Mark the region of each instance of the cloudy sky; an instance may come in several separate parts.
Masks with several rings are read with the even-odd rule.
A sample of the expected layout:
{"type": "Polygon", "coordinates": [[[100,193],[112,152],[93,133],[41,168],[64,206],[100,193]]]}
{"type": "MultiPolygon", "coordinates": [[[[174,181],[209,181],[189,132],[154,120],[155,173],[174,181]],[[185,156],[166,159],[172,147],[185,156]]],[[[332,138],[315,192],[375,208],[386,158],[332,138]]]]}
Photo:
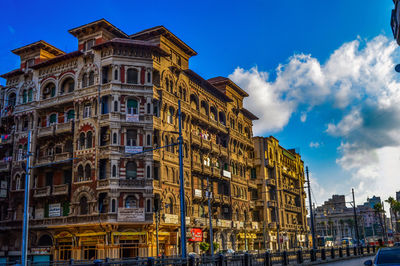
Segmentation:
{"type": "Polygon", "coordinates": [[[164,25],[195,49],[199,54],[191,59],[190,67],[204,77],[228,76],[250,93],[244,104],[261,119],[255,123],[255,134],[266,136],[273,135],[279,139],[282,146],[289,148],[297,148],[311,172],[314,199],[319,205],[334,193],[348,195],[354,186],[358,203],[365,201],[368,196],[379,195],[385,198],[400,190],[400,75],[394,71],[394,65],[400,62],[399,53],[400,49],[393,41],[390,28],[391,0],[346,0],[324,1],[318,0],[200,1],[189,4],[185,1],[123,1],[99,0],[95,2],[73,0],[64,3],[62,10],[51,1],[18,1],[5,0],[2,4],[0,55],[0,72],[4,73],[19,67],[19,58],[8,51],[21,46],[42,39],[67,52],[77,50],[77,40],[67,30],[103,17],[129,34],[157,25],[164,25]]]}

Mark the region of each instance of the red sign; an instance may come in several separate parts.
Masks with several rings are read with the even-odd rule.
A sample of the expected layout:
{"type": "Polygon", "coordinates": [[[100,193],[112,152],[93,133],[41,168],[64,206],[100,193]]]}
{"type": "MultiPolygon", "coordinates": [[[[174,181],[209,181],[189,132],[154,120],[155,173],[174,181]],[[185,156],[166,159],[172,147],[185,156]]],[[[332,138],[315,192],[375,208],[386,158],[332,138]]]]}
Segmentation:
{"type": "Polygon", "coordinates": [[[201,242],[203,239],[203,234],[202,229],[198,228],[193,228],[191,229],[191,233],[192,237],[188,240],[190,241],[195,242],[201,242]]]}

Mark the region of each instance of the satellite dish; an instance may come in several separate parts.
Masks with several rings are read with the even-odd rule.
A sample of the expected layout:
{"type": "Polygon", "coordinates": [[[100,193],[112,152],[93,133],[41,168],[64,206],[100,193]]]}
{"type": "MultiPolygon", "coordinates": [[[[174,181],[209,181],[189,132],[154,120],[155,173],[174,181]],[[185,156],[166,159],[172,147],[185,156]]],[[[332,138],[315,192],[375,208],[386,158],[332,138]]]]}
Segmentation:
{"type": "Polygon", "coordinates": [[[400,73],[400,64],[397,64],[395,67],[395,71],[399,73],[400,73]]]}

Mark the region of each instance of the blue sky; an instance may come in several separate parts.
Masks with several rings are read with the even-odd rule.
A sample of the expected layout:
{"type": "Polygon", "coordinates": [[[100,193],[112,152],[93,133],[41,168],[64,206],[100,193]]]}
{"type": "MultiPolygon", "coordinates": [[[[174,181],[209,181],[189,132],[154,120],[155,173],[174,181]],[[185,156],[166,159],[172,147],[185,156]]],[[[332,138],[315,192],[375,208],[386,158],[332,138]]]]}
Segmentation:
{"type": "Polygon", "coordinates": [[[309,166],[315,186],[313,190],[318,204],[333,193],[348,194],[354,186],[361,201],[373,194],[381,194],[385,197],[400,189],[400,184],[395,179],[397,168],[389,170],[383,167],[393,167],[400,157],[400,139],[369,146],[371,138],[388,139],[397,132],[398,127],[378,128],[364,126],[371,112],[364,112],[369,105],[373,110],[395,108],[397,102],[390,102],[382,96],[392,92],[390,99],[397,99],[397,78],[392,74],[391,68],[398,53],[391,42],[390,15],[394,3],[390,0],[337,0],[333,1],[315,0],[217,1],[66,1],[62,4],[54,1],[2,1],[0,56],[0,74],[19,67],[19,58],[12,54],[10,50],[42,39],[67,52],[77,50],[77,41],[67,30],[101,18],[105,18],[128,34],[158,25],[164,25],[199,53],[191,59],[190,67],[204,77],[229,76],[250,92],[271,92],[276,101],[254,104],[259,100],[251,96],[246,102],[246,106],[267,107],[268,113],[251,110],[261,117],[256,127],[256,134],[276,136],[285,148],[299,148],[305,164],[309,166]],[[385,180],[391,186],[375,186],[381,173],[388,176],[385,180]],[[338,73],[349,64],[358,72],[352,74],[338,73]],[[314,72],[319,66],[322,70],[323,78],[319,79],[318,71],[314,72]],[[377,65],[379,59],[387,59],[387,64],[377,65]],[[279,65],[283,66],[282,72],[275,71],[279,65]],[[273,115],[286,112],[285,116],[273,115]],[[388,137],[384,132],[393,132],[388,137]],[[397,158],[392,163],[389,158],[397,158]],[[370,158],[378,158],[371,162],[370,158]]]}

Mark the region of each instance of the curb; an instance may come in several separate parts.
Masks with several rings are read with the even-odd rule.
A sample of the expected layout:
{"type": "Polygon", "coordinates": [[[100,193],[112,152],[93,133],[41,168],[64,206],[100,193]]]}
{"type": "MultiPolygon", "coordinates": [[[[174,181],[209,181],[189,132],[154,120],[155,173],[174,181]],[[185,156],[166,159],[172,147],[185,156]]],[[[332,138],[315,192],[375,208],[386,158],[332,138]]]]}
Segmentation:
{"type": "Polygon", "coordinates": [[[316,265],[329,263],[334,262],[350,260],[358,258],[374,256],[376,255],[374,254],[370,253],[372,254],[366,254],[354,256],[337,258],[333,259],[325,260],[319,260],[317,261],[300,264],[292,264],[295,265],[316,265]]]}

